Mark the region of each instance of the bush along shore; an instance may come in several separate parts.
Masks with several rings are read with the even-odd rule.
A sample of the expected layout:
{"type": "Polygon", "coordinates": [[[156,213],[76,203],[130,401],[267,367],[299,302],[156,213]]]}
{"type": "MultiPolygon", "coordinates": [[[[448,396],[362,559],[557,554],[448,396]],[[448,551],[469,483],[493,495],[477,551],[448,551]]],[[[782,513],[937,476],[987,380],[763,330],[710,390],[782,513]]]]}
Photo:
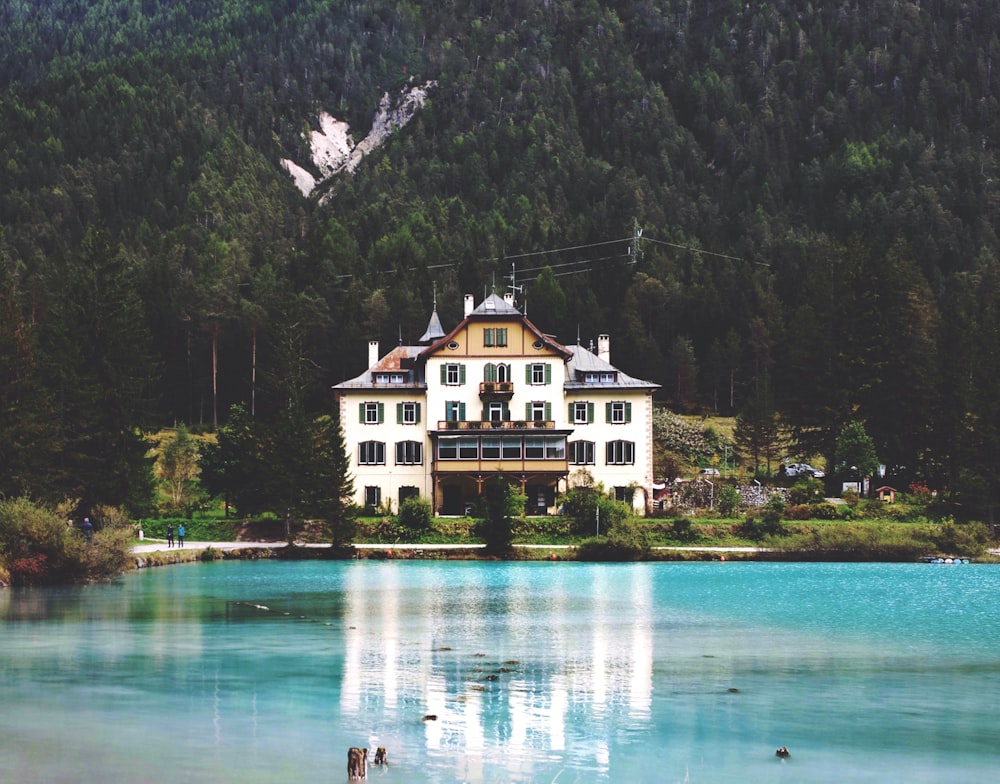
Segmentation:
{"type": "Polygon", "coordinates": [[[367,517],[354,520],[352,544],[331,545],[328,525],[316,520],[288,522],[274,518],[235,520],[215,516],[129,520],[114,509],[101,509],[92,519],[93,531],[85,531],[60,510],[41,507],[23,499],[0,501],[0,585],[41,586],[109,579],[131,569],[173,564],[231,559],[339,559],[350,558],[629,561],[728,560],[914,562],[930,556],[956,556],[982,562],[1000,562],[991,549],[996,546],[994,529],[982,523],[871,515],[845,519],[785,519],[777,508],[733,518],[669,516],[641,519],[602,508],[599,525],[577,521],[593,519],[584,509],[579,516],[519,517],[509,513],[516,505],[500,503],[495,521],[472,518],[433,518],[429,514],[367,517]],[[167,547],[168,525],[176,531],[181,523],[186,527],[187,547],[167,547]],[[192,542],[226,542],[226,547],[195,547],[192,542]]]}

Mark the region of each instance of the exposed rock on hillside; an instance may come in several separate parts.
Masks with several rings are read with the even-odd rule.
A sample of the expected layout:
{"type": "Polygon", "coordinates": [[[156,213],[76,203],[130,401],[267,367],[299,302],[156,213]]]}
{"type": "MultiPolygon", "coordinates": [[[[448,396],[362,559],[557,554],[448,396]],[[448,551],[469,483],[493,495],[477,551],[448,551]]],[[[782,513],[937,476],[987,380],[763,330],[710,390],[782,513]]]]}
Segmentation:
{"type": "Polygon", "coordinates": [[[283,159],[281,163],[294,179],[297,187],[307,197],[321,184],[345,169],[349,172],[353,172],[365,156],[382,145],[395,130],[406,125],[425,102],[428,90],[437,83],[428,82],[421,85],[412,85],[405,87],[394,96],[384,93],[374,118],[371,131],[359,143],[355,144],[348,124],[325,112],[319,113],[319,129],[310,133],[310,162],[319,176],[290,159],[283,159]]]}

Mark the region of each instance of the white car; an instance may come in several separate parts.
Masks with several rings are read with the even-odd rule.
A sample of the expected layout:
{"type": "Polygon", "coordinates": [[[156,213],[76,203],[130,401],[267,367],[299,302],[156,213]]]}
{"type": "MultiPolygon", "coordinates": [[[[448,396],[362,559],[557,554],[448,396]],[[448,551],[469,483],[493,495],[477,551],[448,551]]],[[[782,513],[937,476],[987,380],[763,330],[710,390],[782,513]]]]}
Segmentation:
{"type": "Polygon", "coordinates": [[[710,468],[702,468],[699,473],[703,477],[707,476],[716,477],[721,476],[719,469],[708,467],[710,468]]]}
{"type": "Polygon", "coordinates": [[[810,465],[805,463],[789,463],[784,466],[785,475],[790,477],[805,476],[810,476],[816,478],[824,478],[825,474],[822,470],[814,468],[810,465]]]}

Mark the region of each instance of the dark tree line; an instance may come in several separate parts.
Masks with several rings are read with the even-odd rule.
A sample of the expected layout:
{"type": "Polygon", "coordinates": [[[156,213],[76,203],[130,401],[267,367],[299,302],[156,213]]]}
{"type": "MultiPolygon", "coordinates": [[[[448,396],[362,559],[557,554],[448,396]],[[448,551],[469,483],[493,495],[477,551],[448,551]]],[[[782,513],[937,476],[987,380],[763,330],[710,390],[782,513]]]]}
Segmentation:
{"type": "Polygon", "coordinates": [[[993,73],[1000,19],[996,2],[689,3],[678,0],[575,3],[564,0],[414,2],[78,2],[13,0],[0,8],[0,422],[3,490],[134,503],[145,491],[141,431],[177,421],[206,426],[224,425],[234,403],[265,424],[277,422],[292,399],[311,420],[329,414],[329,385],[361,371],[369,338],[386,346],[421,335],[435,291],[444,323],[460,319],[462,294],[504,284],[513,262],[530,319],[565,341],[611,333],[615,365],[663,384],[662,398],[681,411],[774,412],[806,453],[834,457],[837,435],[848,422],[863,421],[884,462],[983,513],[997,500],[997,338],[998,79],[993,73]],[[436,81],[425,108],[351,175],[341,175],[303,199],[278,162],[289,157],[309,169],[307,134],[326,110],[365,134],[380,97],[410,82],[436,81]]]}

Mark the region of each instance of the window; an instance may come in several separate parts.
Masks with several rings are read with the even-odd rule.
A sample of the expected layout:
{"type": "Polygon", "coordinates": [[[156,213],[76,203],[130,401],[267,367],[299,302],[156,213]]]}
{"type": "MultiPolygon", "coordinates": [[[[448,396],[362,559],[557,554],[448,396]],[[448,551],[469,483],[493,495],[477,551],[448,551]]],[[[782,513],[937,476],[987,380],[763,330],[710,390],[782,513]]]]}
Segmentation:
{"type": "Polygon", "coordinates": [[[489,363],[485,366],[484,375],[484,381],[489,382],[509,382],[511,379],[510,364],[497,364],[489,363]]]}
{"type": "Polygon", "coordinates": [[[571,464],[584,465],[591,465],[595,464],[595,443],[591,441],[580,440],[569,442],[569,461],[571,464]]]}
{"type": "Polygon", "coordinates": [[[460,438],[458,444],[458,458],[461,460],[476,460],[479,456],[479,442],[478,438],[472,437],[470,438],[460,438]]]}
{"type": "Polygon", "coordinates": [[[552,460],[565,460],[566,456],[566,444],[565,437],[560,436],[556,437],[545,437],[545,459],[552,460]]]}
{"type": "Polygon", "coordinates": [[[396,443],[395,447],[396,451],[396,457],[395,461],[397,465],[417,465],[422,464],[422,443],[418,441],[401,441],[396,443]]]}
{"type": "Polygon", "coordinates": [[[481,452],[483,460],[499,460],[501,456],[501,438],[482,438],[481,452]]]}
{"type": "Polygon", "coordinates": [[[551,420],[551,403],[540,401],[534,401],[526,404],[526,412],[525,417],[530,421],[546,421],[551,420]]]}
{"type": "Polygon", "coordinates": [[[456,363],[446,363],[441,366],[441,383],[447,385],[460,385],[466,383],[466,369],[464,364],[456,363]]]}
{"type": "Polygon", "coordinates": [[[363,424],[381,424],[384,420],[384,404],[379,402],[366,402],[359,404],[359,421],[363,424]]]}
{"type": "Polygon", "coordinates": [[[421,404],[418,402],[405,402],[397,404],[397,424],[414,425],[420,423],[420,414],[421,404]]]}
{"type": "Polygon", "coordinates": [[[569,404],[569,422],[576,424],[586,424],[593,423],[594,419],[594,404],[590,402],[574,402],[569,404]]]}
{"type": "Polygon", "coordinates": [[[375,376],[375,383],[384,384],[400,384],[404,383],[405,378],[402,373],[391,373],[393,374],[380,373],[375,376]]]}
{"type": "Polygon", "coordinates": [[[466,407],[464,402],[454,401],[448,401],[446,404],[446,421],[464,421],[466,417],[466,407]]]}
{"type": "Polygon", "coordinates": [[[631,403],[626,401],[609,401],[606,405],[606,418],[608,423],[617,424],[625,424],[631,422],[631,403]]]}
{"type": "Polygon", "coordinates": [[[495,422],[506,421],[510,419],[508,403],[500,401],[491,401],[484,409],[484,418],[488,421],[495,422]]]}
{"type": "Polygon", "coordinates": [[[526,459],[544,459],[544,439],[540,438],[525,438],[524,455],[526,459]]]}
{"type": "Polygon", "coordinates": [[[634,464],[634,442],[619,440],[608,442],[606,446],[606,463],[609,465],[615,465],[634,464]]]}
{"type": "Polygon", "coordinates": [[[507,346],[507,328],[484,328],[484,346],[489,347],[503,347],[507,346]]]}
{"type": "Polygon", "coordinates": [[[526,366],[526,382],[530,384],[537,385],[550,384],[552,380],[552,369],[550,364],[546,363],[533,363],[526,366]]]}
{"type": "Polygon", "coordinates": [[[503,460],[517,460],[521,459],[522,449],[522,442],[520,437],[504,437],[501,442],[502,456],[503,460]]]}
{"type": "Polygon", "coordinates": [[[589,372],[584,375],[584,379],[586,383],[592,383],[611,384],[615,383],[616,377],[616,373],[603,373],[589,372]]]}
{"type": "Polygon", "coordinates": [[[440,437],[438,444],[438,458],[442,460],[450,460],[457,459],[458,453],[458,437],[440,437]]]}
{"type": "Polygon", "coordinates": [[[359,443],[359,459],[358,461],[360,465],[381,465],[385,464],[385,443],[377,441],[365,441],[359,443]]]}
{"type": "Polygon", "coordinates": [[[399,489],[399,502],[401,506],[409,498],[419,498],[419,488],[415,486],[401,486],[399,489]]]}
{"type": "Polygon", "coordinates": [[[373,512],[381,505],[381,488],[377,486],[365,486],[364,492],[365,500],[365,505],[368,511],[373,512]]]}

